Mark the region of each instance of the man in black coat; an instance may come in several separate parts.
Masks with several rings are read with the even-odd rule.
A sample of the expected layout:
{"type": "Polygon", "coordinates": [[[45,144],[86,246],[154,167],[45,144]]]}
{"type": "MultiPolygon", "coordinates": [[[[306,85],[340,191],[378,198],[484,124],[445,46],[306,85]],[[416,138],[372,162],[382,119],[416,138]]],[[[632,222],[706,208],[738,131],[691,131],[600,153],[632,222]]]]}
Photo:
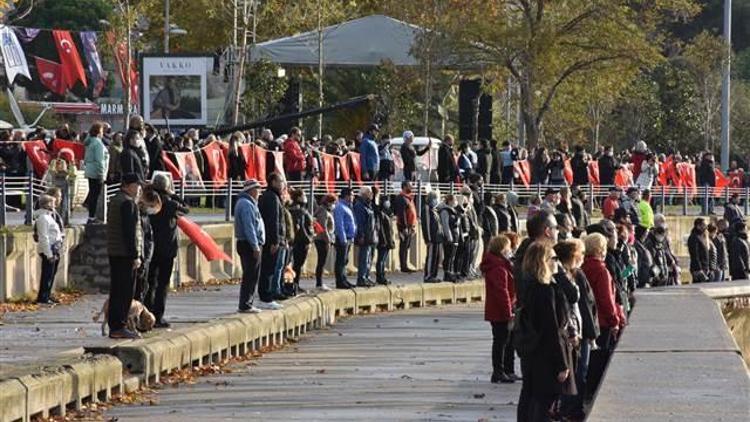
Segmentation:
{"type": "Polygon", "coordinates": [[[583,147],[579,145],[575,147],[575,152],[571,161],[571,165],[573,173],[573,186],[587,185],[589,184],[588,169],[588,157],[583,147]]]}
{"type": "Polygon", "coordinates": [[[750,278],[750,245],[748,242],[748,235],[746,230],[746,226],[744,222],[738,222],[733,225],[734,235],[731,241],[729,262],[730,272],[732,280],[744,280],[750,278]]]}
{"type": "Polygon", "coordinates": [[[603,186],[610,186],[615,184],[615,172],[620,165],[614,156],[613,147],[610,146],[606,148],[605,152],[598,160],[600,184],[603,186]]]}
{"type": "Polygon", "coordinates": [[[490,170],[489,183],[494,184],[500,184],[502,180],[502,164],[500,156],[500,152],[497,147],[497,141],[493,140],[491,143],[491,152],[492,160],[490,170]]]}
{"type": "Polygon", "coordinates": [[[158,213],[148,216],[153,233],[154,241],[154,252],[149,266],[148,277],[148,287],[145,293],[144,304],[154,315],[156,319],[155,328],[166,328],[171,325],[163,318],[168,290],[173,270],[174,262],[178,252],[177,219],[189,213],[189,209],[180,198],[172,192],[170,180],[166,175],[160,174],[154,177],[153,185],[154,189],[160,196],[162,205],[161,209],[158,213]]]}
{"type": "Polygon", "coordinates": [[[458,169],[453,149],[454,139],[451,135],[447,135],[444,140],[439,149],[438,156],[438,179],[440,183],[447,183],[454,182],[458,174],[458,169]]]}
{"type": "MultiPolygon", "coordinates": [[[[716,186],[715,163],[713,154],[708,152],[704,153],[700,162],[696,169],[696,177],[698,186],[701,187],[712,188],[716,186]]],[[[706,215],[713,211],[713,195],[710,191],[706,198],[702,190],[698,192],[702,199],[703,215],[706,215]]]]}
{"type": "Polygon", "coordinates": [[[481,148],[476,151],[477,158],[476,173],[481,176],[484,182],[490,182],[490,174],[492,169],[493,163],[493,153],[490,147],[489,141],[484,138],[481,142],[481,148]]]}
{"type": "Polygon", "coordinates": [[[152,174],[156,171],[165,171],[165,167],[162,158],[163,144],[155,128],[149,124],[146,127],[146,146],[149,157],[149,173],[152,174]]]}
{"type": "Polygon", "coordinates": [[[728,203],[724,206],[724,218],[730,226],[735,223],[744,221],[744,214],[742,210],[739,205],[739,194],[735,192],[731,196],[728,203]]]}
{"type": "Polygon", "coordinates": [[[261,272],[258,289],[261,303],[259,307],[267,309],[277,309],[282,306],[275,302],[278,292],[273,292],[273,279],[278,258],[280,245],[285,241],[287,235],[284,217],[283,203],[281,196],[285,183],[278,173],[272,173],[267,178],[268,187],[259,198],[258,205],[260,213],[265,225],[266,239],[262,253],[261,272]]]}
{"type": "Polygon", "coordinates": [[[416,158],[425,154],[431,149],[432,139],[430,139],[427,145],[423,149],[418,150],[413,146],[414,136],[413,132],[409,131],[405,131],[403,134],[403,143],[400,149],[400,152],[403,163],[403,170],[404,180],[409,181],[413,181],[416,175],[417,168],[416,163],[416,158]]]}

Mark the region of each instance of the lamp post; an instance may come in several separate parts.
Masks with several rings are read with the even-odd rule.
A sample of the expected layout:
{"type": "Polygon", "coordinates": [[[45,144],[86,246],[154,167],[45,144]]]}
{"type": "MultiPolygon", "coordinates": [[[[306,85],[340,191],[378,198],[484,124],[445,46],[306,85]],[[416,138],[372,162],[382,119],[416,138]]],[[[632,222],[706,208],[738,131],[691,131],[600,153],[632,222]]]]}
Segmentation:
{"type": "Polygon", "coordinates": [[[732,0],[724,0],[724,26],[723,33],[725,44],[725,61],[723,67],[723,73],[721,114],[721,138],[722,142],[721,151],[721,168],[726,171],[729,167],[730,150],[730,113],[731,115],[730,102],[731,74],[731,40],[732,0]]]}
{"type": "Polygon", "coordinates": [[[170,0],[165,0],[164,5],[164,12],[165,16],[164,21],[164,53],[167,54],[169,53],[170,35],[170,0]]]}

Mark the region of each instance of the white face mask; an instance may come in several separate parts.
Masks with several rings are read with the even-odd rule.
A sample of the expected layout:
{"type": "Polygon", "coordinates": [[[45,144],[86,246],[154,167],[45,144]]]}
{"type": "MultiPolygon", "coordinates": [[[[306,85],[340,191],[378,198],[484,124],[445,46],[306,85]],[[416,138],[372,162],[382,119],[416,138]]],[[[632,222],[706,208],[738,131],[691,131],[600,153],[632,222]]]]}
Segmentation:
{"type": "Polygon", "coordinates": [[[158,213],[158,210],[154,207],[147,207],[145,211],[147,215],[154,215],[158,213]]]}
{"type": "Polygon", "coordinates": [[[513,252],[509,250],[503,253],[503,255],[506,259],[511,260],[513,259],[513,252]]]}

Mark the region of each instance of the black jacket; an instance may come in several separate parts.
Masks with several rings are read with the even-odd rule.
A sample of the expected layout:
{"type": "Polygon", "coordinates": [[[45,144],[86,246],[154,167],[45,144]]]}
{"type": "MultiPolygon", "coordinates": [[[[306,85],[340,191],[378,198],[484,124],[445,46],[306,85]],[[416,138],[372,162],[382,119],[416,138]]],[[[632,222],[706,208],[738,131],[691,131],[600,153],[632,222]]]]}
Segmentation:
{"type": "Polygon", "coordinates": [[[497,217],[498,223],[498,231],[501,232],[507,231],[518,232],[518,218],[517,214],[515,210],[512,206],[504,206],[496,204],[493,207],[497,217]]]}
{"type": "Polygon", "coordinates": [[[493,163],[492,150],[483,148],[476,151],[477,157],[477,161],[476,172],[483,177],[483,181],[489,182],[490,178],[490,174],[492,167],[493,163]]]}
{"type": "Polygon", "coordinates": [[[491,207],[485,206],[482,213],[481,217],[481,221],[483,233],[482,236],[485,241],[487,241],[493,237],[499,234],[499,230],[498,219],[495,210],[491,207]]]}
{"type": "Polygon", "coordinates": [[[189,213],[189,208],[176,196],[160,192],[162,207],[159,213],[149,216],[149,221],[153,231],[154,239],[154,257],[161,259],[170,259],[176,257],[178,249],[177,232],[178,227],[177,222],[178,217],[185,215],[189,213]]]}
{"type": "Polygon", "coordinates": [[[444,143],[440,147],[438,153],[438,174],[439,182],[444,183],[449,183],[456,180],[458,174],[458,170],[452,147],[444,143]]]}
{"type": "Polygon", "coordinates": [[[315,234],[313,224],[313,217],[306,207],[296,203],[289,210],[292,216],[294,227],[294,243],[301,245],[309,245],[313,241],[315,234]]]}
{"type": "Polygon", "coordinates": [[[416,170],[416,157],[424,155],[430,149],[430,145],[426,145],[422,150],[416,150],[414,146],[410,144],[409,145],[403,144],[400,149],[400,152],[403,163],[403,173],[414,173],[416,170]]]}
{"type": "Polygon", "coordinates": [[[393,234],[393,222],[391,214],[387,212],[380,206],[376,206],[374,211],[376,227],[378,232],[378,249],[395,249],[395,242],[393,234]]]}
{"type": "Polygon", "coordinates": [[[573,173],[573,185],[589,185],[588,168],[588,162],[584,158],[584,154],[576,152],[571,160],[571,165],[573,173]]]}
{"type": "Polygon", "coordinates": [[[618,164],[614,157],[605,154],[600,157],[598,161],[599,171],[600,184],[604,186],[607,185],[614,185],[615,179],[615,174],[618,164]]]}
{"type": "Polygon", "coordinates": [[[732,237],[731,246],[731,250],[732,252],[729,259],[730,272],[732,280],[738,280],[747,279],[750,275],[750,247],[748,244],[747,233],[739,233],[732,237]]]}
{"type": "Polygon", "coordinates": [[[727,203],[724,207],[724,219],[728,222],[730,226],[739,221],[744,221],[744,214],[739,205],[730,203],[727,203]]]}
{"type": "Polygon", "coordinates": [[[149,166],[150,174],[153,174],[154,171],[165,171],[165,167],[162,158],[163,144],[159,137],[154,135],[146,143],[147,150],[149,155],[149,166]]]}
{"type": "Polygon", "coordinates": [[[502,162],[500,156],[500,151],[496,147],[492,147],[491,152],[492,160],[490,170],[490,177],[489,182],[493,184],[498,184],[501,182],[502,170],[502,162]]]}
{"type": "Polygon", "coordinates": [[[531,184],[546,184],[548,180],[549,173],[547,167],[549,161],[544,159],[540,154],[536,154],[531,161],[531,184]]]}
{"type": "Polygon", "coordinates": [[[443,241],[443,230],[437,207],[432,207],[427,204],[424,208],[424,214],[421,220],[423,238],[425,243],[432,243],[441,244],[443,241]]]}
{"type": "Polygon", "coordinates": [[[717,258],[716,265],[718,270],[724,271],[728,270],[729,259],[728,255],[727,242],[725,237],[723,233],[719,232],[712,240],[713,244],[716,249],[717,258]]]}
{"type": "Polygon", "coordinates": [[[272,189],[266,189],[259,198],[258,203],[259,211],[264,221],[266,232],[266,245],[270,246],[284,243],[287,236],[284,218],[283,204],[278,193],[272,189]]]}
{"type": "Polygon", "coordinates": [[[357,227],[355,237],[355,244],[358,245],[374,246],[378,244],[378,234],[375,219],[375,213],[371,201],[366,201],[361,197],[357,197],[354,201],[352,209],[357,227]]]}
{"type": "Polygon", "coordinates": [[[236,152],[229,151],[227,156],[228,162],[228,176],[230,180],[246,180],[246,162],[244,156],[238,148],[236,152]]]}
{"type": "Polygon", "coordinates": [[[651,286],[664,286],[669,284],[670,278],[670,274],[676,264],[676,260],[672,254],[666,237],[661,241],[657,239],[655,234],[652,232],[647,235],[644,245],[649,252],[653,261],[651,286]]]}
{"type": "Polygon", "coordinates": [[[600,335],[600,328],[598,322],[596,303],[595,297],[585,274],[581,269],[575,270],[574,278],[579,290],[579,295],[578,306],[581,317],[582,329],[582,337],[587,340],[594,340],[600,335]]]}
{"type": "Polygon", "coordinates": [[[713,161],[705,160],[704,158],[696,168],[696,177],[698,186],[709,186],[713,187],[717,185],[716,184],[715,165],[713,161]]]}
{"type": "Polygon", "coordinates": [[[702,239],[703,235],[699,233],[694,229],[693,229],[688,239],[688,245],[690,260],[690,271],[691,273],[700,271],[705,272],[709,271],[709,247],[708,242],[704,239],[702,239]]]}
{"type": "Polygon", "coordinates": [[[124,147],[120,155],[122,174],[132,173],[138,176],[139,180],[144,181],[146,180],[146,170],[145,163],[138,152],[135,148],[129,147],[124,147]]]}
{"type": "Polygon", "coordinates": [[[458,244],[461,237],[461,231],[459,214],[457,212],[454,208],[441,203],[437,208],[440,217],[443,236],[442,237],[443,242],[453,244],[458,244]]]}
{"type": "Polygon", "coordinates": [[[583,203],[580,199],[576,197],[571,197],[571,210],[572,216],[576,225],[579,229],[583,229],[590,225],[590,217],[583,203]]]}
{"type": "Polygon", "coordinates": [[[638,287],[643,287],[647,284],[651,284],[653,273],[654,260],[650,252],[643,242],[636,241],[634,246],[638,257],[637,265],[638,287]]]}
{"type": "Polygon", "coordinates": [[[524,366],[524,376],[529,378],[531,389],[530,393],[534,396],[548,396],[563,393],[563,384],[557,381],[557,376],[559,372],[572,368],[566,354],[564,332],[564,325],[557,317],[557,306],[554,288],[551,284],[544,285],[536,281],[530,281],[529,293],[526,305],[531,316],[531,322],[535,331],[539,336],[539,343],[535,350],[528,358],[528,364],[524,366]]]}

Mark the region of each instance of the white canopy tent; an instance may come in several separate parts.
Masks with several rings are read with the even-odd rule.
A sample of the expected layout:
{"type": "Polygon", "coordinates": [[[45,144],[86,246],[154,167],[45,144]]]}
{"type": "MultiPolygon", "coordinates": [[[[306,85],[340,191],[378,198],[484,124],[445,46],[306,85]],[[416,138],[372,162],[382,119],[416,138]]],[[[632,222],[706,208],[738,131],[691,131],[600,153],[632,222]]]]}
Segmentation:
{"type": "MultiPolygon", "coordinates": [[[[322,49],[325,66],[339,67],[344,66],[360,67],[378,66],[387,60],[397,66],[418,66],[419,60],[413,56],[411,51],[422,28],[382,15],[373,15],[322,28],[322,49]]],[[[315,30],[296,35],[273,40],[258,44],[251,49],[250,60],[255,61],[264,59],[283,66],[319,66],[319,31],[315,30]]]]}

